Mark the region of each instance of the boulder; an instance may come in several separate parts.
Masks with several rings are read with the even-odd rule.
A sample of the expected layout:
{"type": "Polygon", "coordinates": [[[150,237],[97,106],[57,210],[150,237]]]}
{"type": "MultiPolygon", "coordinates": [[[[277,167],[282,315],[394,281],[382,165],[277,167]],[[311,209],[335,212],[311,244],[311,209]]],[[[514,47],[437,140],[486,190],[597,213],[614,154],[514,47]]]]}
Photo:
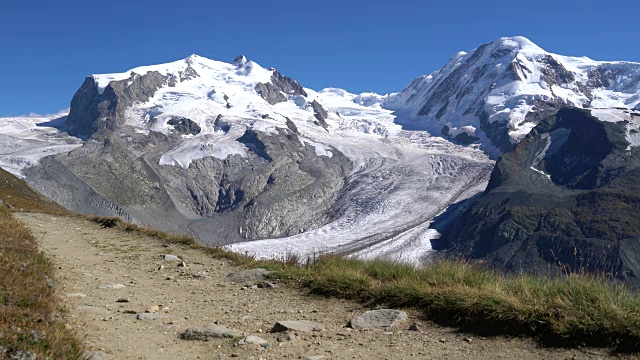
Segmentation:
{"type": "Polygon", "coordinates": [[[208,341],[212,339],[221,338],[234,338],[242,336],[242,333],[234,329],[230,329],[225,326],[216,324],[209,324],[207,325],[192,327],[187,329],[181,333],[180,338],[186,340],[195,340],[208,341]]]}
{"type": "Polygon", "coordinates": [[[386,328],[390,328],[407,319],[408,315],[402,311],[390,309],[382,309],[380,310],[376,310],[368,311],[352,319],[350,325],[353,329],[360,330],[386,328]]]}
{"type": "Polygon", "coordinates": [[[237,272],[227,275],[226,280],[227,282],[242,283],[252,282],[265,280],[268,276],[275,272],[262,268],[258,268],[254,269],[250,269],[237,272]]]}

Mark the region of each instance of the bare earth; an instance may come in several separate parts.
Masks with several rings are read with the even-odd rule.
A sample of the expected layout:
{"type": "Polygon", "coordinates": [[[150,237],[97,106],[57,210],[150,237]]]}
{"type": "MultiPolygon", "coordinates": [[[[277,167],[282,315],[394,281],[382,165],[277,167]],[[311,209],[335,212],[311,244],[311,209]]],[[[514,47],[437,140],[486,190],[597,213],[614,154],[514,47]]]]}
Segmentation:
{"type": "Polygon", "coordinates": [[[53,258],[58,269],[56,282],[58,290],[68,309],[70,326],[74,327],[90,349],[97,351],[95,359],[306,359],[376,359],[600,359],[610,357],[604,349],[545,349],[528,339],[512,338],[483,338],[457,332],[453,329],[438,326],[422,319],[414,312],[409,312],[410,320],[390,330],[351,331],[344,328],[351,318],[367,310],[358,303],[310,296],[305,291],[282,285],[272,289],[241,289],[242,284],[225,283],[225,276],[240,269],[223,260],[215,259],[199,251],[175,245],[165,248],[157,240],[136,236],[114,229],[104,229],[96,224],[81,219],[40,214],[16,214],[41,242],[42,249],[53,258]],[[269,346],[250,345],[234,346],[238,339],[217,339],[210,341],[195,341],[181,340],[179,334],[188,327],[215,322],[248,334],[258,336],[268,342],[269,346]],[[275,323],[282,320],[307,320],[322,323],[327,330],[311,333],[298,333],[293,341],[276,342],[278,334],[269,332],[275,323]],[[137,320],[136,314],[154,306],[159,304],[159,314],[168,317],[156,320],[137,320]],[[161,254],[174,254],[184,259],[187,267],[178,267],[176,262],[163,261],[161,254]],[[100,288],[109,284],[124,284],[120,289],[100,288]],[[407,330],[412,323],[420,324],[420,331],[407,330]],[[116,302],[125,297],[129,302],[116,302]]]}

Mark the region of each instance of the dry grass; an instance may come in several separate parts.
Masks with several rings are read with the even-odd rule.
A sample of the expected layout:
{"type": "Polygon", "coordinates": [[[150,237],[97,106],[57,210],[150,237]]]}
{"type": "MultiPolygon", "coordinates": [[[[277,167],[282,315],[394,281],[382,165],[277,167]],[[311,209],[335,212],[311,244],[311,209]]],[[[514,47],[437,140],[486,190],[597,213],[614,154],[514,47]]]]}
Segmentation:
{"type": "Polygon", "coordinates": [[[75,334],[66,328],[61,318],[61,309],[59,299],[55,296],[53,267],[49,259],[38,250],[37,242],[26,227],[4,210],[0,210],[0,358],[27,358],[27,354],[35,355],[39,358],[64,359],[81,359],[83,355],[82,347],[75,334]]]}
{"type": "Polygon", "coordinates": [[[372,304],[415,308],[420,310],[428,317],[465,330],[489,335],[504,334],[533,336],[547,345],[615,347],[619,351],[640,351],[640,297],[624,286],[614,284],[606,279],[587,275],[574,275],[567,278],[557,279],[529,275],[508,276],[463,262],[441,261],[418,269],[411,266],[381,261],[366,262],[334,256],[324,256],[303,267],[282,266],[279,270],[282,277],[310,289],[314,294],[355,299],[372,304]]]}
{"type": "Polygon", "coordinates": [[[54,214],[68,214],[68,211],[58,204],[34,191],[21,180],[4,170],[0,168],[0,199],[4,205],[2,207],[9,211],[17,211],[38,212],[54,214]]]}

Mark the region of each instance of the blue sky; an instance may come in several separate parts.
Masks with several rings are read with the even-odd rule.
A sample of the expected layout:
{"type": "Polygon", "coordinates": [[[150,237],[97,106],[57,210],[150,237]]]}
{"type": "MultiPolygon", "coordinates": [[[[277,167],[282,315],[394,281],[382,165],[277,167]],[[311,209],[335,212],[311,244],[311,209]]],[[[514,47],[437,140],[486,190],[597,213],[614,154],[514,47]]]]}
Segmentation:
{"type": "Polygon", "coordinates": [[[64,1],[5,1],[0,9],[0,117],[31,113],[54,113],[69,106],[71,98],[86,76],[93,73],[121,72],[137,66],[174,61],[194,53],[217,60],[230,61],[237,55],[242,54],[266,67],[275,67],[310,88],[341,87],[353,92],[374,91],[380,93],[399,91],[415,77],[439,69],[456,51],[469,50],[503,36],[524,35],[548,51],[568,55],[588,56],[597,60],[617,60],[640,61],[637,19],[640,6],[633,1],[607,1],[541,0],[533,2],[519,1],[368,1],[332,0],[316,1],[176,1],[156,0],[64,1]]]}

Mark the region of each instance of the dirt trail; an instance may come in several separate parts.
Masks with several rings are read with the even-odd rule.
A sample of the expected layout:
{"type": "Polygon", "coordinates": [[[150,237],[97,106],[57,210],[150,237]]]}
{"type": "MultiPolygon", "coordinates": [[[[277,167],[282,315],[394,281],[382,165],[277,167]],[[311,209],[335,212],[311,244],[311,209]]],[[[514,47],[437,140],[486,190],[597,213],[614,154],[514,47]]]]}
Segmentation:
{"type": "Polygon", "coordinates": [[[40,214],[16,214],[41,242],[42,249],[54,259],[57,269],[57,288],[68,309],[70,323],[84,340],[89,349],[101,351],[96,358],[115,359],[299,359],[321,355],[325,359],[413,359],[598,359],[608,357],[604,350],[564,350],[539,348],[532,340],[513,338],[481,338],[434,325],[411,313],[408,321],[391,330],[351,331],[343,329],[351,318],[367,310],[357,303],[309,296],[304,291],[282,286],[271,289],[242,289],[240,284],[226,283],[224,277],[230,273],[240,270],[223,260],[214,259],[199,251],[175,245],[165,248],[157,240],[129,234],[115,229],[104,229],[93,223],[81,219],[40,214]],[[257,345],[234,346],[234,340],[190,341],[180,339],[179,334],[188,327],[215,322],[248,334],[260,337],[270,343],[267,348],[257,345]],[[326,331],[311,333],[299,333],[296,339],[279,343],[276,334],[268,332],[280,320],[306,320],[318,322],[326,326],[326,331]],[[167,318],[155,320],[137,320],[136,314],[154,305],[162,305],[159,313],[167,318]],[[177,263],[161,260],[161,254],[174,254],[184,259],[187,267],[178,267],[177,263]],[[102,288],[109,284],[124,284],[119,290],[102,288]],[[411,331],[407,328],[414,322],[419,324],[421,331],[411,331]],[[125,297],[129,302],[116,302],[125,297]]]}

